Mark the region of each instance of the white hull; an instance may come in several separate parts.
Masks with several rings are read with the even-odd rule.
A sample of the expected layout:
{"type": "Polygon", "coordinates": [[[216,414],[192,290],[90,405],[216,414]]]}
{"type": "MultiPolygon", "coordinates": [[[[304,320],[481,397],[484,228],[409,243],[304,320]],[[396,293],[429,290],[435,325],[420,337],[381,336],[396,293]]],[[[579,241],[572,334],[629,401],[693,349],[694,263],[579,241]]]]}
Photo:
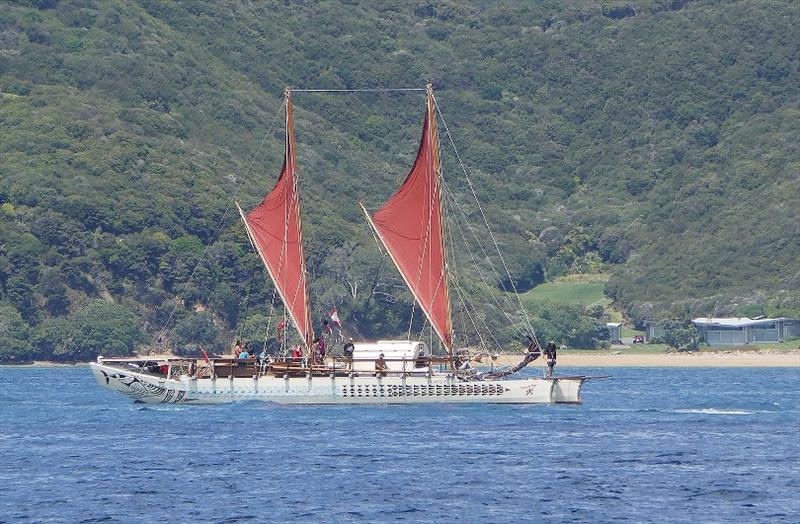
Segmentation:
{"type": "Polygon", "coordinates": [[[288,377],[262,376],[258,378],[191,378],[183,375],[180,379],[169,379],[93,362],[91,368],[98,383],[141,402],[150,403],[218,404],[250,400],[256,400],[284,404],[310,405],[331,404],[409,404],[432,403],[499,403],[520,404],[581,403],[580,388],[589,377],[579,376],[488,381],[461,381],[450,374],[434,374],[430,376],[397,376],[379,377],[367,376],[341,377],[288,377]]]}

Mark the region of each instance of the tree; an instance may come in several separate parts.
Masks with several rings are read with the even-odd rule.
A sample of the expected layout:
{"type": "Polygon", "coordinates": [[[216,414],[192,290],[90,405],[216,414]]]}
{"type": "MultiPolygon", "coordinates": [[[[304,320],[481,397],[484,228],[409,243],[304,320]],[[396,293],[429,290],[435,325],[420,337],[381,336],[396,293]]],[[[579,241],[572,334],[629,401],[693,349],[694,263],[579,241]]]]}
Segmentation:
{"type": "Polygon", "coordinates": [[[583,308],[579,306],[552,303],[538,304],[533,312],[533,319],[534,327],[542,340],[553,340],[557,343],[565,343],[571,347],[589,349],[597,349],[608,337],[608,332],[605,323],[584,313],[583,308]]]}
{"type": "Polygon", "coordinates": [[[24,320],[18,311],[11,304],[5,303],[0,303],[0,362],[7,363],[15,363],[28,361],[33,355],[33,348],[30,342],[30,327],[24,320]]]}
{"type": "Polygon", "coordinates": [[[132,310],[123,305],[96,300],[79,310],[68,318],[62,334],[62,339],[54,351],[54,358],[61,360],[76,361],[94,360],[98,355],[111,356],[122,356],[134,354],[137,346],[144,342],[145,336],[139,324],[138,318],[132,310]]]}
{"type": "Polygon", "coordinates": [[[242,298],[228,284],[223,282],[216,286],[211,297],[210,303],[213,307],[222,317],[230,328],[234,328],[237,324],[240,312],[242,298]]]}
{"type": "Polygon", "coordinates": [[[634,303],[626,310],[626,316],[632,323],[636,329],[640,330],[645,329],[645,321],[654,319],[654,309],[653,304],[645,302],[641,303],[634,303]]]}
{"type": "Polygon", "coordinates": [[[8,298],[27,322],[33,324],[37,322],[40,316],[34,292],[34,287],[25,280],[17,276],[8,279],[6,286],[6,293],[8,298]]]}
{"type": "Polygon", "coordinates": [[[221,346],[216,342],[219,335],[219,330],[215,324],[212,315],[208,312],[192,312],[178,322],[172,332],[173,339],[177,353],[178,352],[186,351],[189,347],[198,345],[215,350],[219,350],[221,346]]]}
{"type": "Polygon", "coordinates": [[[659,326],[663,331],[662,341],[671,349],[678,351],[696,351],[699,347],[701,343],[700,333],[690,322],[675,320],[664,320],[659,322],[659,326]]]}
{"type": "Polygon", "coordinates": [[[38,288],[45,298],[45,306],[50,314],[54,316],[60,316],[66,313],[70,305],[70,301],[67,295],[67,287],[62,283],[61,272],[52,269],[44,272],[40,281],[38,288]]]}
{"type": "MultiPolygon", "coordinates": [[[[277,318],[271,322],[269,318],[265,315],[256,313],[248,316],[243,322],[241,326],[237,337],[247,342],[262,342],[269,337],[273,336],[278,322],[277,318]],[[271,328],[272,332],[268,332],[268,327],[271,328]]],[[[287,329],[291,329],[291,326],[287,326],[287,329]]]]}

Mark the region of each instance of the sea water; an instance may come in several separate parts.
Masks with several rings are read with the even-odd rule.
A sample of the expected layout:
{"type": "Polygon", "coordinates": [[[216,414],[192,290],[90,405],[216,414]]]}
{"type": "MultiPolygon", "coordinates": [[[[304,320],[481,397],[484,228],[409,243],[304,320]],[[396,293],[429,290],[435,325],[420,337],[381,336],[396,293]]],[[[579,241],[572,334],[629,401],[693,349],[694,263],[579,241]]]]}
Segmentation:
{"type": "Polygon", "coordinates": [[[439,405],[346,407],[283,407],[254,401],[220,406],[142,405],[97,385],[88,368],[0,368],[0,522],[381,522],[404,521],[471,522],[571,521],[800,522],[800,369],[683,369],[645,368],[568,370],[611,377],[586,383],[582,406],[439,405]]]}

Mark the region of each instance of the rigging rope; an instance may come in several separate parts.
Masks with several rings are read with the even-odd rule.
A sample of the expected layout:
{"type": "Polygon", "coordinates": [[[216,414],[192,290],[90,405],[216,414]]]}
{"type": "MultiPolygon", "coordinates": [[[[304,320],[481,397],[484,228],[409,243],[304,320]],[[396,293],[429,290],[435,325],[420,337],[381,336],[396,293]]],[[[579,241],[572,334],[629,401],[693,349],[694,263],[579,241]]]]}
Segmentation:
{"type": "Polygon", "coordinates": [[[479,380],[496,380],[517,372],[524,368],[531,362],[537,359],[542,353],[538,343],[539,342],[532,338],[532,344],[528,347],[528,351],[525,355],[522,361],[513,367],[502,370],[497,370],[479,374],[475,377],[479,380]]]}
{"type": "MultiPolygon", "coordinates": [[[[476,268],[481,279],[498,308],[514,328],[524,336],[527,335],[524,330],[520,329],[517,325],[515,321],[508,313],[497,297],[492,291],[493,286],[489,283],[482,270],[469,244],[462,228],[455,215],[453,220],[458,230],[463,242],[472,261],[476,268]]],[[[455,198],[454,194],[445,183],[444,185],[446,193],[453,205],[458,211],[490,266],[495,275],[500,276],[492,264],[486,252],[476,234],[470,225],[465,212],[461,208],[455,198]]]]}
{"type": "MultiPolygon", "coordinates": [[[[247,293],[245,297],[243,305],[244,305],[243,320],[237,331],[237,339],[242,338],[243,328],[249,312],[249,304],[250,296],[252,292],[253,284],[252,278],[248,287],[247,293]]],[[[240,307],[242,305],[240,302],[240,307]]]]}
{"type": "MultiPolygon", "coordinates": [[[[452,283],[461,303],[461,313],[462,329],[466,335],[466,324],[464,320],[464,312],[467,315],[479,339],[481,348],[488,352],[488,347],[480,330],[477,325],[470,309],[474,310],[475,316],[480,322],[499,350],[502,349],[500,344],[484,320],[480,315],[475,306],[466,298],[467,294],[458,278],[456,266],[457,262],[455,257],[451,257],[451,264],[454,271],[448,271],[452,283]]],[[[444,194],[450,196],[451,200],[445,200],[445,205],[450,206],[457,205],[452,196],[442,176],[442,183],[444,190],[444,194]]],[[[452,227],[447,228],[448,242],[454,252],[455,238],[452,227]]],[[[463,239],[463,234],[460,229],[460,225],[455,217],[453,219],[463,239]]],[[[466,247],[474,262],[474,259],[468,245],[466,247]]],[[[465,341],[468,345],[469,341],[465,334],[465,341]]],[[[449,212],[447,216],[452,216],[449,212]]]]}
{"type": "Polygon", "coordinates": [[[529,316],[521,300],[517,291],[516,286],[505,261],[496,239],[490,227],[473,185],[469,177],[468,172],[458,152],[446,122],[434,96],[433,98],[435,107],[440,118],[456,157],[461,167],[470,189],[479,209],[485,225],[493,242],[510,283],[524,316],[528,328],[534,340],[536,340],[536,335],[529,316]]]}
{"type": "MultiPolygon", "coordinates": [[[[267,344],[271,330],[271,322],[273,317],[274,311],[275,301],[277,290],[273,285],[273,291],[271,300],[270,305],[270,310],[266,325],[264,336],[264,342],[263,346],[265,351],[267,348],[267,344]]],[[[264,271],[266,272],[266,268],[264,271]]]]}
{"type": "MultiPolygon", "coordinates": [[[[461,317],[462,321],[462,325],[464,325],[463,313],[466,313],[479,339],[481,348],[488,352],[488,347],[475,321],[469,308],[470,304],[465,297],[465,294],[460,284],[457,280],[453,280],[454,288],[456,291],[462,304],[462,313],[461,317]]],[[[478,316],[476,310],[476,315],[482,324],[484,328],[491,337],[498,348],[501,348],[500,344],[494,336],[491,330],[489,330],[483,319],[478,316]]]]}

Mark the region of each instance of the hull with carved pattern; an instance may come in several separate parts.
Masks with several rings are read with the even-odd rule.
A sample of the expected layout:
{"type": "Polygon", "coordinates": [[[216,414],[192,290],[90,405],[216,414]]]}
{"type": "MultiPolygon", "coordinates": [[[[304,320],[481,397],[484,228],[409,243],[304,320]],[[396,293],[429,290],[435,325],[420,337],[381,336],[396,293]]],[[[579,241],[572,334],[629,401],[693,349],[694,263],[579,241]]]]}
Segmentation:
{"type": "Polygon", "coordinates": [[[449,374],[404,377],[400,376],[376,377],[372,376],[300,377],[280,377],[265,375],[255,378],[191,378],[185,375],[172,379],[127,370],[101,363],[92,363],[91,368],[98,383],[140,402],[149,403],[216,404],[255,400],[284,404],[312,405],[325,404],[408,404],[431,403],[493,403],[528,404],[581,403],[581,386],[589,378],[582,376],[568,376],[489,381],[463,381],[449,374]]]}

